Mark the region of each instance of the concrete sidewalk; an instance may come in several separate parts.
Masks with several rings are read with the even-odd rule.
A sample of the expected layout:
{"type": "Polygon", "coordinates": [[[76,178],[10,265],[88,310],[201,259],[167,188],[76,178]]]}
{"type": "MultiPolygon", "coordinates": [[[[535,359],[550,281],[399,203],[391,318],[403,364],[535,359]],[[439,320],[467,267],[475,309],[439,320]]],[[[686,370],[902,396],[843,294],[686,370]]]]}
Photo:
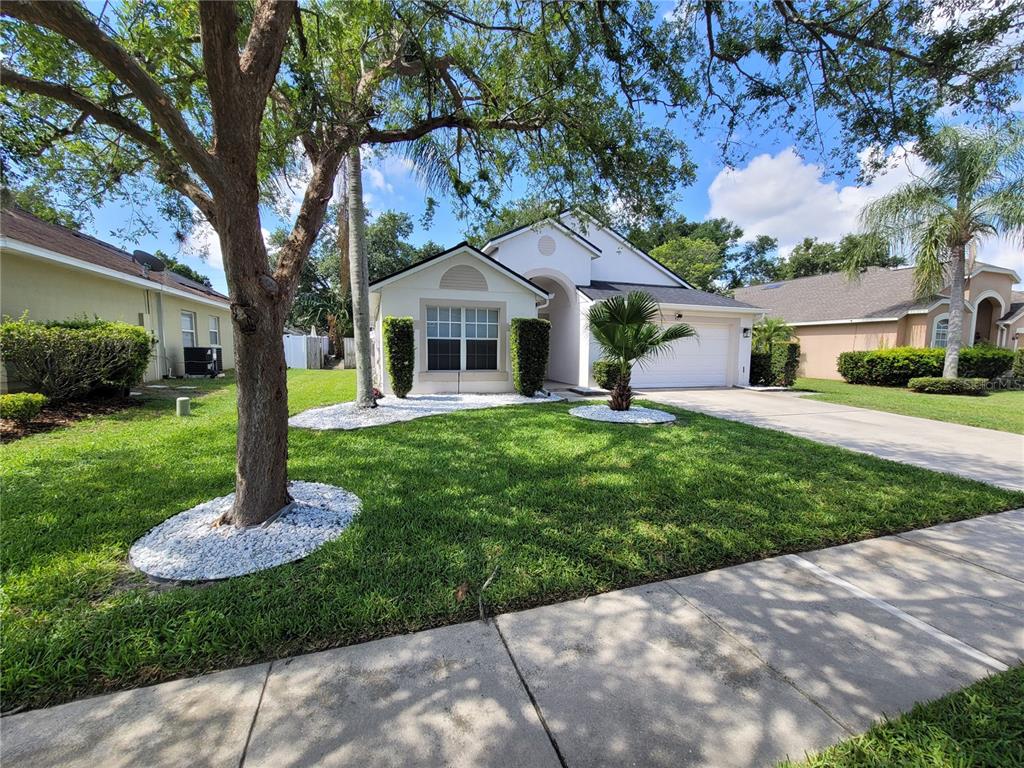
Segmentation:
{"type": "Polygon", "coordinates": [[[763,766],[815,750],[865,729],[883,714],[892,715],[1019,662],[1024,653],[1024,512],[1020,510],[794,556],[786,556],[497,617],[496,621],[469,623],[108,695],[7,717],[1,721],[3,766],[418,766],[763,766]]]}
{"type": "Polygon", "coordinates": [[[951,473],[1014,490],[1024,489],[1024,435],[811,400],[793,392],[761,392],[737,389],[644,390],[638,397],[757,426],[778,430],[809,439],[936,471],[951,473]]]}

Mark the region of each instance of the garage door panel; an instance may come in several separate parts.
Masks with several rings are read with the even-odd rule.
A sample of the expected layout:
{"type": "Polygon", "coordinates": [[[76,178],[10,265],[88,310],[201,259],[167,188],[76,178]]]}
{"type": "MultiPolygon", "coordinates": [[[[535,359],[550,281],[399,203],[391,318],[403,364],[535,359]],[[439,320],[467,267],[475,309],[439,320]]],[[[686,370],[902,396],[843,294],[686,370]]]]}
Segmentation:
{"type": "Polygon", "coordinates": [[[733,326],[717,324],[692,324],[698,334],[698,339],[684,339],[673,343],[668,351],[651,361],[645,366],[634,370],[632,381],[633,385],[640,388],[726,386],[728,379],[731,335],[735,332],[733,326]]]}

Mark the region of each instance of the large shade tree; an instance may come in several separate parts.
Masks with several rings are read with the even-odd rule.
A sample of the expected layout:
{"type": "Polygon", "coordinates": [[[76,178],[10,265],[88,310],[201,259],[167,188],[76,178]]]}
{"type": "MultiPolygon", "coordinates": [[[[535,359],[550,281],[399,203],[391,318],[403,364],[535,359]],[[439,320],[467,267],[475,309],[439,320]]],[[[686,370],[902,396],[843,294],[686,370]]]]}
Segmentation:
{"type": "Polygon", "coordinates": [[[654,8],[642,5],[542,4],[484,0],[455,6],[441,1],[289,2],[130,2],[102,6],[102,18],[78,3],[13,1],[3,3],[2,140],[5,177],[44,183],[74,202],[87,203],[162,192],[161,212],[188,222],[195,210],[217,233],[229,289],[238,375],[236,502],[223,521],[245,526],[262,522],[287,505],[287,386],[281,333],[307,256],[321,229],[341,162],[361,146],[403,148],[444,178],[448,187],[467,204],[493,197],[511,174],[522,173],[564,196],[613,192],[623,206],[640,212],[692,173],[679,142],[661,128],[645,127],[639,105],[656,101],[662,92],[648,71],[678,52],[675,43],[655,28],[654,8]],[[287,174],[303,176],[289,234],[271,261],[262,233],[262,217],[287,174]],[[659,51],[659,61],[645,63],[646,51],[659,51]]]}
{"type": "MultiPolygon", "coordinates": [[[[1024,243],[1024,139],[1019,126],[995,131],[977,131],[949,125],[918,145],[915,151],[928,165],[927,172],[866,206],[860,216],[865,233],[889,242],[895,249],[913,257],[918,296],[929,298],[948,285],[949,307],[948,328],[943,377],[956,378],[963,333],[964,301],[968,247],[971,242],[999,236],[1024,243]]],[[[859,270],[860,264],[854,252],[847,267],[854,276],[859,270]]]]}

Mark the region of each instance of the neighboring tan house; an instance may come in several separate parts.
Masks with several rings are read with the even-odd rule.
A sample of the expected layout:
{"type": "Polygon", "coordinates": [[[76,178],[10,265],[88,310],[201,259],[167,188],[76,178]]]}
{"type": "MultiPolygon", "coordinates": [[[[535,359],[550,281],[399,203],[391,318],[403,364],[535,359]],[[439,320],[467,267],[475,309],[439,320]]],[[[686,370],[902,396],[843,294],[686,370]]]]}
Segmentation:
{"type": "Polygon", "coordinates": [[[147,269],[122,250],[84,234],[42,220],[18,208],[10,206],[0,213],[0,314],[17,319],[27,310],[29,319],[39,321],[58,321],[77,317],[98,318],[142,326],[158,340],[145,379],[184,375],[184,347],[220,347],[224,369],[234,368],[233,340],[228,298],[202,284],[168,271],[157,272],[147,269]]]}
{"type": "Polygon", "coordinates": [[[601,351],[592,338],[586,318],[590,306],[603,299],[635,290],[648,291],[661,305],[661,323],[687,322],[695,327],[700,337],[676,342],[671,351],[633,373],[633,385],[639,388],[747,385],[749,376],[751,326],[763,310],[723,296],[699,291],[614,231],[570,212],[495,237],[479,250],[465,242],[371,284],[371,314],[374,326],[375,379],[390,393],[379,344],[384,316],[413,316],[415,323],[415,392],[512,392],[508,341],[511,318],[546,318],[552,323],[547,379],[575,386],[594,386],[593,365],[601,351]]]}
{"type": "MultiPolygon", "coordinates": [[[[840,352],[902,346],[945,347],[948,333],[948,289],[926,300],[916,300],[913,267],[892,269],[872,267],[852,281],[844,273],[833,273],[737,289],[734,294],[737,299],[763,307],[769,317],[780,317],[794,327],[801,346],[801,376],[838,379],[837,359],[840,352]]],[[[1021,278],[1012,270],[976,261],[968,278],[965,299],[963,341],[967,344],[983,341],[1015,350],[1024,329],[1024,296],[1011,290],[1021,278]]]]}

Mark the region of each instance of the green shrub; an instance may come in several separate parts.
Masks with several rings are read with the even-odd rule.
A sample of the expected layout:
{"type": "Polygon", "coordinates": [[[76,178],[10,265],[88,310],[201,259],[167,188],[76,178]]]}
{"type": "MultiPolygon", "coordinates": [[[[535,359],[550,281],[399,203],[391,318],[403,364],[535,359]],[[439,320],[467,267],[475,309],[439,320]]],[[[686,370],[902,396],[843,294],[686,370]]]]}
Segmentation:
{"type": "Polygon", "coordinates": [[[771,364],[772,356],[770,352],[764,351],[752,350],[751,354],[750,371],[750,384],[754,386],[768,386],[768,383],[771,379],[771,364]]]}
{"type": "Polygon", "coordinates": [[[1014,354],[1012,368],[1013,376],[1017,379],[1024,380],[1024,348],[1020,348],[1014,354]]]}
{"type": "Polygon", "coordinates": [[[958,376],[966,378],[980,378],[991,379],[1002,375],[1013,368],[1014,361],[1014,352],[987,344],[978,344],[972,347],[962,348],[960,352],[958,371],[958,376]]]}
{"type": "Polygon", "coordinates": [[[593,373],[595,381],[600,388],[610,390],[614,387],[619,375],[619,367],[617,363],[607,360],[598,360],[593,365],[593,373]]]}
{"type": "Polygon", "coordinates": [[[154,340],[143,328],[122,323],[101,321],[74,321],[67,324],[57,323],[46,324],[33,322],[23,316],[17,321],[5,318],[0,325],[0,351],[13,379],[30,389],[41,393],[56,402],[87,395],[101,388],[128,389],[142,379],[150,358],[154,340]]]}
{"type": "Polygon", "coordinates": [[[945,350],[938,348],[898,347],[894,348],[855,352],[844,352],[839,356],[838,371],[848,383],[888,386],[906,386],[911,378],[941,376],[945,354],[945,350]]]}
{"type": "Polygon", "coordinates": [[[550,321],[534,318],[512,318],[510,325],[510,351],[514,386],[517,392],[528,397],[533,396],[537,390],[543,387],[548,357],[550,340],[550,321]]]}
{"type": "Polygon", "coordinates": [[[772,345],[770,351],[752,351],[750,367],[750,384],[756,386],[791,386],[795,382],[797,369],[799,365],[800,345],[795,342],[781,342],[772,345]]]}
{"type": "Polygon", "coordinates": [[[0,395],[0,418],[15,420],[23,426],[27,426],[39,413],[48,400],[44,395],[36,393],[14,393],[0,395]]]}
{"type": "Polygon", "coordinates": [[[984,378],[960,378],[948,379],[940,377],[918,377],[910,380],[908,387],[916,392],[934,394],[963,395],[987,395],[987,386],[988,380],[984,378]]]}
{"type": "Polygon", "coordinates": [[[414,335],[414,322],[412,317],[402,317],[386,316],[383,321],[383,337],[385,361],[392,389],[398,398],[404,398],[412,388],[415,364],[414,335]]]}

